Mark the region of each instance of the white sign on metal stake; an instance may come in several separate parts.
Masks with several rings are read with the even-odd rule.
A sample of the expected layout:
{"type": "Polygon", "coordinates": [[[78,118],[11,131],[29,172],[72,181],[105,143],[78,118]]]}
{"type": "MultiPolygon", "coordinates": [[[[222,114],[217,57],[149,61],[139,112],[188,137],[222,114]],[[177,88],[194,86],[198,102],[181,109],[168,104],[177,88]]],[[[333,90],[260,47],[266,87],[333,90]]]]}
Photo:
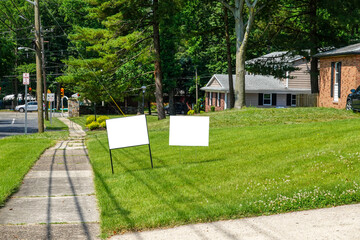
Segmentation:
{"type": "Polygon", "coordinates": [[[109,144],[109,149],[114,149],[130,147],[135,146],[145,145],[149,144],[149,140],[148,133],[147,124],[145,115],[139,115],[141,116],[136,116],[120,118],[106,120],[106,124],[109,144]]]}
{"type": "Polygon", "coordinates": [[[23,73],[23,84],[25,85],[29,85],[30,81],[30,77],[29,73],[23,73]]]}
{"type": "Polygon", "coordinates": [[[109,149],[110,157],[111,161],[112,173],[114,173],[112,158],[112,153],[110,152],[114,149],[124,148],[144,145],[148,145],[149,149],[149,153],[152,167],[153,169],[153,164],[152,159],[150,143],[148,133],[146,117],[145,115],[136,116],[128,117],[113,119],[106,120],[106,125],[109,145],[109,149]]]}
{"type": "Polygon", "coordinates": [[[170,116],[169,145],[174,146],[209,146],[209,117],[197,116],[170,116]]]}
{"type": "Polygon", "coordinates": [[[47,96],[47,101],[51,102],[55,101],[55,94],[53,93],[48,93],[47,96]]]}

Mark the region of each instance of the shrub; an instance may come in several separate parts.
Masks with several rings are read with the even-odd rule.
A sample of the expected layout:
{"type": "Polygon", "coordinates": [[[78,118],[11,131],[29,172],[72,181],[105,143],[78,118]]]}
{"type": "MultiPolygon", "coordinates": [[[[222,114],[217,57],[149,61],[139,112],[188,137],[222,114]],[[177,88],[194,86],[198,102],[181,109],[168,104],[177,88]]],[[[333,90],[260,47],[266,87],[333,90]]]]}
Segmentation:
{"type": "Polygon", "coordinates": [[[215,106],[211,106],[211,112],[215,112],[215,106]]]}
{"type": "Polygon", "coordinates": [[[203,99],[201,98],[199,98],[197,102],[194,106],[195,113],[200,113],[201,110],[205,110],[203,108],[203,99]]]}
{"type": "Polygon", "coordinates": [[[205,113],[205,111],[200,111],[200,115],[201,114],[205,113]]]}
{"type": "Polygon", "coordinates": [[[195,113],[195,111],[193,110],[189,110],[187,113],[187,115],[194,115],[195,113]]]}
{"type": "Polygon", "coordinates": [[[200,111],[200,105],[196,104],[195,103],[194,108],[195,113],[199,113],[200,111]]]}
{"type": "Polygon", "coordinates": [[[108,119],[110,118],[106,116],[101,116],[97,118],[97,122],[100,124],[104,122],[108,119]]]}
{"type": "Polygon", "coordinates": [[[90,129],[88,130],[94,130],[99,128],[99,123],[95,121],[86,126],[90,129]]]}
{"type": "Polygon", "coordinates": [[[100,127],[102,128],[106,128],[106,121],[102,121],[104,122],[100,123],[100,127]]]}
{"type": "Polygon", "coordinates": [[[153,102],[149,105],[151,105],[151,109],[152,111],[156,111],[157,106],[155,102],[154,104],[153,102]]]}
{"type": "Polygon", "coordinates": [[[95,116],[88,116],[86,119],[86,125],[88,125],[95,121],[95,116]]]}

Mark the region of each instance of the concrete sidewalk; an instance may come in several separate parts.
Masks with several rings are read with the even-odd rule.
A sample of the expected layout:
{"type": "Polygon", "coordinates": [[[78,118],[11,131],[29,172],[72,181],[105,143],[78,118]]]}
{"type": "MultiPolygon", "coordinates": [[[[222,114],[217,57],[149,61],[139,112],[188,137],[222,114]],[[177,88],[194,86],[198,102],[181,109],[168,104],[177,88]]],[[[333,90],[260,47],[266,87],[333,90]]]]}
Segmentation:
{"type": "Polygon", "coordinates": [[[210,223],[187,225],[173,228],[124,234],[124,235],[113,236],[111,240],[184,240],[204,240],[211,239],[236,240],[240,239],[249,240],[292,240],[319,239],[327,240],[338,239],[351,240],[360,239],[360,204],[313,210],[274,215],[240,219],[236,220],[221,221],[210,223]]]}
{"type": "Polygon", "coordinates": [[[59,142],[53,147],[45,151],[38,161],[25,177],[22,185],[18,192],[11,197],[4,207],[0,209],[0,239],[96,239],[100,233],[99,228],[99,216],[95,194],[92,169],[89,160],[84,142],[85,133],[80,126],[64,118],[58,118],[69,126],[70,136],[68,140],[59,142]]]}

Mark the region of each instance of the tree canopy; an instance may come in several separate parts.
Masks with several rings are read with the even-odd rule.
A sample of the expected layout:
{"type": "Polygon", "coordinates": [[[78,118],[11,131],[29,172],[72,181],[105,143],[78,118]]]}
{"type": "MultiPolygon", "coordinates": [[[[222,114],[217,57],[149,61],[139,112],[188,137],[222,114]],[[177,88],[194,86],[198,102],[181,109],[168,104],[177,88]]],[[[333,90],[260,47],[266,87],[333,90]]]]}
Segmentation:
{"type": "MultiPolygon", "coordinates": [[[[241,70],[242,75],[248,66],[235,60],[241,55],[243,61],[254,58],[273,51],[286,51],[295,54],[301,54],[312,61],[313,86],[315,91],[317,75],[317,60],[310,57],[314,54],[325,49],[343,46],[359,42],[360,13],[358,0],[346,1],[303,0],[299,1],[281,0],[272,1],[262,0],[171,0],[167,1],[135,0],[53,0],[40,2],[42,33],[44,40],[45,65],[47,86],[54,92],[58,90],[60,85],[65,87],[67,94],[76,93],[94,102],[102,101],[111,102],[110,97],[121,103],[125,97],[140,95],[142,86],[147,86],[147,98],[152,101],[161,96],[156,94],[161,84],[161,95],[165,96],[166,102],[181,92],[189,103],[195,103],[195,75],[197,71],[202,87],[214,73],[227,73],[230,65],[234,73],[241,70]],[[224,17],[227,12],[229,21],[225,24],[224,17]],[[229,43],[226,38],[226,26],[229,33],[229,43]],[[241,15],[242,22],[238,20],[241,15]],[[228,9],[226,13],[224,7],[228,9]]],[[[34,48],[33,18],[33,6],[26,1],[14,0],[0,1],[0,75],[3,95],[24,91],[17,86],[25,69],[32,72],[35,60],[33,51],[17,50],[21,47],[34,48]]],[[[280,77],[285,73],[278,66],[268,68],[258,65],[250,69],[262,74],[270,74],[280,77]]],[[[157,108],[165,103],[160,101],[157,108]]]]}

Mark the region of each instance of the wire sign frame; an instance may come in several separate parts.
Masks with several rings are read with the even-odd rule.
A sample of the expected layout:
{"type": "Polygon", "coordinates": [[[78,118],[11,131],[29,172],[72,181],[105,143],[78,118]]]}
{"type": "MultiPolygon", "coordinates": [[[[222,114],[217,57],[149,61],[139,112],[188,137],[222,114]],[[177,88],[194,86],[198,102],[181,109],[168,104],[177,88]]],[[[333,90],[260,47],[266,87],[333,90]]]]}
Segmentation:
{"type": "Polygon", "coordinates": [[[148,132],[147,121],[145,115],[138,115],[140,116],[135,116],[119,118],[106,120],[107,136],[108,136],[109,150],[111,163],[112,173],[114,173],[112,157],[112,150],[117,149],[145,145],[149,145],[149,152],[151,163],[151,167],[153,168],[152,156],[148,132]]]}

